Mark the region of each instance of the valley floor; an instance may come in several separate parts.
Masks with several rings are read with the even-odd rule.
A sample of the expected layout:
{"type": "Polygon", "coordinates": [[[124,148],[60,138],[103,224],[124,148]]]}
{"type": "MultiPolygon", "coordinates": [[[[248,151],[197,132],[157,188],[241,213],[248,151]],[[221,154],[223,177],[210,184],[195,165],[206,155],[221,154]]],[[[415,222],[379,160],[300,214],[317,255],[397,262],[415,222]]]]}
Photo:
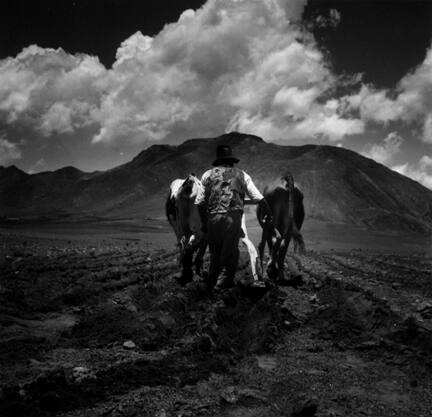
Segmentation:
{"type": "Polygon", "coordinates": [[[0,235],[0,416],[36,416],[89,417],[149,416],[153,417],[226,416],[416,417],[430,417],[432,408],[432,259],[430,248],[405,242],[399,251],[393,246],[387,250],[369,249],[361,245],[320,247],[325,238],[309,233],[310,251],[304,256],[290,254],[287,258],[290,273],[302,276],[302,284],[295,287],[269,284],[266,294],[255,294],[248,286],[250,275],[246,254],[242,252],[237,287],[210,298],[197,276],[194,282],[182,288],[175,280],[178,267],[172,244],[143,244],[151,240],[120,234],[107,238],[88,231],[86,235],[65,236],[1,229],[0,235]]]}

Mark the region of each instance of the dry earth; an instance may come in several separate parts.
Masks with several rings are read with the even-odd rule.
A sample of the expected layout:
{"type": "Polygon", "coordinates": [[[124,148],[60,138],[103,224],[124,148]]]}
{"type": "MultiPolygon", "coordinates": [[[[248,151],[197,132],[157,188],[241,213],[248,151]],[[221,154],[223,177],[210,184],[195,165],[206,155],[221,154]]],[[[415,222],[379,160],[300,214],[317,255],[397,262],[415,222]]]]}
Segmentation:
{"type": "Polygon", "coordinates": [[[250,278],[246,255],[242,253],[237,287],[210,298],[198,278],[186,287],[179,286],[174,278],[178,272],[175,251],[142,245],[140,240],[103,239],[99,236],[60,241],[41,236],[29,237],[4,231],[0,236],[0,415],[5,417],[34,416],[91,417],[150,416],[154,417],[195,416],[228,416],[427,417],[432,416],[432,259],[430,251],[324,250],[311,250],[305,256],[288,255],[290,275],[301,275],[302,283],[298,287],[269,284],[265,295],[254,293],[247,285],[250,278]]]}

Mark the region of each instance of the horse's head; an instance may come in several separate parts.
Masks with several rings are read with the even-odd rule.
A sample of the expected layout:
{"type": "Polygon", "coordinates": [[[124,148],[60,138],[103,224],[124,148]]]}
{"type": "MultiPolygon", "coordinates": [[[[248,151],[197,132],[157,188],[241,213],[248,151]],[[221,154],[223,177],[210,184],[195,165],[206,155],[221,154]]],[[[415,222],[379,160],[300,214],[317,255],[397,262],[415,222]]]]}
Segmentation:
{"type": "Polygon", "coordinates": [[[186,179],[184,181],[181,187],[181,192],[182,196],[189,198],[194,198],[198,195],[199,190],[203,188],[203,186],[200,180],[196,177],[194,173],[190,173],[186,179]]]}
{"type": "Polygon", "coordinates": [[[287,170],[281,177],[280,180],[280,186],[288,190],[292,189],[292,188],[294,185],[294,181],[293,176],[291,172],[287,170]]]}

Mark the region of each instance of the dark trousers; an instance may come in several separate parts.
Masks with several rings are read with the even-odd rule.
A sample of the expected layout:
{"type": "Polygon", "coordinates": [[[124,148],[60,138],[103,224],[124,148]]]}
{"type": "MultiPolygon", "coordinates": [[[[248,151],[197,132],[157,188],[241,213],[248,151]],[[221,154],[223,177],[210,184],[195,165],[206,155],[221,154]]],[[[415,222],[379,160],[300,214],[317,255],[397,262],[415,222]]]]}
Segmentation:
{"type": "Polygon", "coordinates": [[[209,285],[213,288],[222,272],[227,282],[232,283],[234,279],[239,257],[239,241],[242,235],[241,223],[242,215],[242,211],[238,210],[229,213],[217,214],[210,214],[207,222],[208,236],[208,240],[210,255],[209,280],[209,285]]]}

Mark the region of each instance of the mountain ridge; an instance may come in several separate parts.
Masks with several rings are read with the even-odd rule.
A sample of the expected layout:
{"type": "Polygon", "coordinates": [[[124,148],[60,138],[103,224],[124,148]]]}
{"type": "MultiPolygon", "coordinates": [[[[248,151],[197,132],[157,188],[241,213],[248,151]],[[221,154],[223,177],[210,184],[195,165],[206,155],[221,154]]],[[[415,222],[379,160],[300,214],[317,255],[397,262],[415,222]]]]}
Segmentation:
{"type": "Polygon", "coordinates": [[[201,174],[211,167],[217,144],[231,144],[234,154],[240,158],[239,167],[246,170],[260,189],[277,181],[284,171],[290,170],[304,193],[307,216],[332,223],[345,223],[377,229],[406,230],[425,233],[432,232],[432,191],[414,181],[348,149],[324,145],[284,146],[266,142],[257,136],[232,132],[215,138],[200,138],[190,139],[177,146],[173,145],[158,144],[145,149],[128,162],[106,171],[85,172],[73,167],[64,167],[59,170],[28,174],[16,167],[0,168],[0,215],[6,216],[62,212],[75,213],[94,213],[105,216],[122,215],[138,217],[162,213],[163,204],[170,182],[176,178],[183,178],[191,172],[201,174]]]}

